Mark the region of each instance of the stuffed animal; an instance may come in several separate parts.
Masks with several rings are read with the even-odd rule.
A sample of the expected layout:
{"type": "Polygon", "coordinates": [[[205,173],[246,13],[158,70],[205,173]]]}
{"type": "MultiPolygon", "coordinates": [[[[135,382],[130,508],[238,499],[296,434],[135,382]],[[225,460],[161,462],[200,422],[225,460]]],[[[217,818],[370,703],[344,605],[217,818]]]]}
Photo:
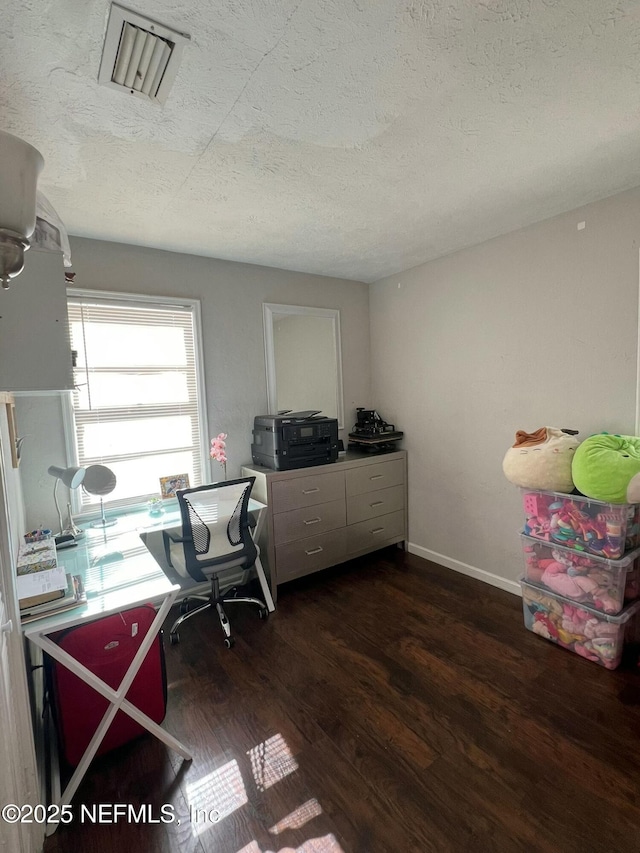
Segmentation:
{"type": "Polygon", "coordinates": [[[529,581],[535,583],[541,583],[545,569],[546,568],[539,564],[544,561],[538,561],[535,555],[526,555],[526,576],[529,581]]]}
{"type": "Polygon", "coordinates": [[[620,608],[617,598],[611,595],[610,590],[612,579],[609,573],[601,569],[593,568],[586,576],[576,579],[581,586],[589,593],[597,607],[607,613],[612,614],[617,613],[620,608]],[[587,584],[593,584],[591,588],[587,589],[587,584]]]}
{"type": "Polygon", "coordinates": [[[577,638],[581,642],[587,639],[584,630],[585,620],[580,618],[575,608],[567,605],[563,605],[562,630],[572,636],[570,640],[565,639],[562,641],[569,642],[577,638]]]}
{"type": "Polygon", "coordinates": [[[546,568],[542,577],[542,583],[550,589],[560,595],[573,599],[581,599],[585,597],[585,593],[577,582],[577,579],[567,573],[567,567],[564,563],[553,560],[546,568]]]}
{"type": "Polygon", "coordinates": [[[552,615],[557,616],[562,616],[563,612],[563,607],[561,603],[555,599],[550,598],[550,596],[542,591],[528,586],[523,592],[523,599],[527,605],[539,605],[552,615]]]}
{"type": "Polygon", "coordinates": [[[588,618],[584,624],[583,632],[585,636],[591,639],[599,638],[616,639],[620,631],[620,626],[597,618],[588,618]]]}
{"type": "Polygon", "coordinates": [[[599,660],[598,655],[593,652],[592,648],[591,643],[583,644],[576,642],[573,647],[575,652],[580,655],[591,661],[598,662],[599,660]]]}
{"type": "Polygon", "coordinates": [[[539,612],[535,614],[532,627],[532,631],[547,639],[557,641],[559,634],[556,626],[548,614],[539,612]]]}
{"type": "Polygon", "coordinates": [[[588,497],[609,503],[640,503],[640,437],[602,433],[591,436],[581,443],[573,456],[572,474],[575,485],[580,492],[588,497]]]}
{"type": "Polygon", "coordinates": [[[531,489],[569,493],[573,490],[572,467],[573,456],[579,444],[576,431],[559,429],[551,427],[543,427],[531,434],[519,430],[516,434],[516,442],[506,453],[503,462],[503,471],[508,480],[518,486],[531,489]]]}

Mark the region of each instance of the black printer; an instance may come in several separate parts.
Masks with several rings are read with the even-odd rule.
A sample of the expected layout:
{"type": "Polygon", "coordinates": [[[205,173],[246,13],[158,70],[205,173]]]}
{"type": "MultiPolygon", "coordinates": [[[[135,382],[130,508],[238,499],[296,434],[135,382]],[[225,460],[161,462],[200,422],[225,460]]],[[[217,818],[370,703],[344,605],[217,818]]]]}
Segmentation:
{"type": "Polygon", "coordinates": [[[335,462],[338,457],[338,423],[336,419],[322,416],[319,411],[302,411],[256,416],[254,420],[253,441],[251,448],[253,462],[268,468],[280,471],[335,462]]]}

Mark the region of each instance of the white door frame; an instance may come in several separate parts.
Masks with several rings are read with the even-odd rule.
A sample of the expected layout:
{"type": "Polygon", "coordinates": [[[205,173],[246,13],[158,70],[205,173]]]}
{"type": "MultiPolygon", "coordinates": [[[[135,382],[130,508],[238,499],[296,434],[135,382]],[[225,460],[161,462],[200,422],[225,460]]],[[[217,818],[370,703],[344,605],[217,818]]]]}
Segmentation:
{"type": "MultiPolygon", "coordinates": [[[[7,496],[6,467],[11,464],[3,438],[6,434],[5,429],[0,429],[0,594],[4,602],[5,638],[7,646],[9,672],[4,674],[4,678],[11,686],[7,706],[12,722],[14,734],[10,741],[14,748],[11,756],[0,757],[15,767],[16,805],[36,805],[41,801],[31,719],[31,710],[27,682],[26,665],[14,574],[16,538],[11,529],[7,496]],[[8,621],[12,627],[8,629],[8,621]]],[[[42,850],[44,839],[44,824],[33,823],[20,825],[18,853],[37,853],[42,850]]],[[[6,427],[6,394],[0,393],[0,426],[6,427]]]]}

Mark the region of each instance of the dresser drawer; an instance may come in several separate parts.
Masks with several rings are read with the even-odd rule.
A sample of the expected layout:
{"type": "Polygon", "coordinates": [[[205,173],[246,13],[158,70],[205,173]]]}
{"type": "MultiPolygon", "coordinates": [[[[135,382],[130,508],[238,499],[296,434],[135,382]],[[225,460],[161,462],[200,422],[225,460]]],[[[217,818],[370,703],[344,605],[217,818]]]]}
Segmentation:
{"type": "Polygon", "coordinates": [[[272,512],[278,513],[344,498],[344,472],[340,471],[335,472],[312,474],[305,476],[274,482],[272,486],[272,512]]]}
{"type": "Polygon", "coordinates": [[[382,462],[346,470],[346,492],[348,496],[356,495],[403,484],[404,480],[404,461],[400,459],[382,462]]]}
{"type": "Polygon", "coordinates": [[[345,502],[343,497],[338,500],[276,514],[273,519],[274,531],[274,544],[279,545],[316,535],[345,526],[346,518],[345,502]]]}
{"type": "Polygon", "coordinates": [[[367,549],[374,549],[378,547],[383,547],[388,540],[398,540],[405,537],[405,514],[403,509],[377,518],[367,520],[347,527],[347,539],[348,553],[355,553],[367,549]]]}
{"type": "Polygon", "coordinates": [[[405,508],[405,485],[401,485],[362,494],[347,497],[347,521],[349,525],[391,513],[405,508]]]}
{"type": "Polygon", "coordinates": [[[346,559],[346,528],[342,528],[291,543],[280,545],[275,547],[277,584],[300,577],[342,562],[346,559]]]}

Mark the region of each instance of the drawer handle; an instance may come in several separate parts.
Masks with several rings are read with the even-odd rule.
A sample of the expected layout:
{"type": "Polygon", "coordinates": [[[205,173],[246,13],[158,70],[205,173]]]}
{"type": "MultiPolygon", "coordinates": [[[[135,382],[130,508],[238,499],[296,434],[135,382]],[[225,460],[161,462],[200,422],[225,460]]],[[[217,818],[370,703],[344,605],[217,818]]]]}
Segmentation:
{"type": "Polygon", "coordinates": [[[382,500],[371,503],[370,504],[371,509],[372,508],[378,506],[383,505],[384,501],[382,500]]]}
{"type": "Polygon", "coordinates": [[[319,546],[317,548],[309,550],[305,550],[305,553],[310,556],[319,553],[323,551],[323,547],[319,546]]]}
{"type": "Polygon", "coordinates": [[[383,532],[385,528],[383,527],[379,527],[381,528],[377,528],[370,531],[371,534],[375,534],[383,532]]]}
{"type": "Polygon", "coordinates": [[[369,479],[371,480],[375,480],[380,479],[384,477],[384,474],[379,474],[375,475],[371,475],[369,479]]]}
{"type": "Polygon", "coordinates": [[[320,491],[319,487],[315,487],[310,489],[305,490],[304,489],[302,493],[306,495],[319,492],[320,491]]]}
{"type": "Polygon", "coordinates": [[[317,523],[321,521],[321,517],[318,517],[306,520],[302,522],[306,525],[311,525],[317,523]]]}

